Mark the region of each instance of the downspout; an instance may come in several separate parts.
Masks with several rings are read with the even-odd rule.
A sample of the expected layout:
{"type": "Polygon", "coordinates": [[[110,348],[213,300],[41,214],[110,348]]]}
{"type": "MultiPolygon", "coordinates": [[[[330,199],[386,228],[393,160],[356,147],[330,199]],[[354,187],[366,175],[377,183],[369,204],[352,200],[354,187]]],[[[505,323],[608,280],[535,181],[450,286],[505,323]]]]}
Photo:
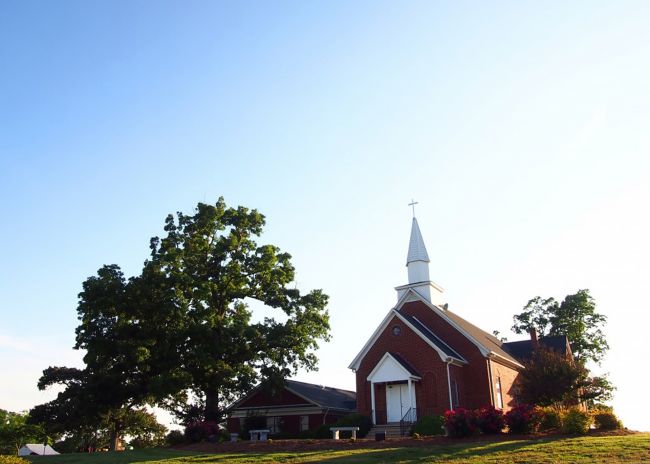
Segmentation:
{"type": "Polygon", "coordinates": [[[490,394],[491,405],[494,406],[495,404],[494,395],[493,376],[492,378],[491,361],[489,357],[486,360],[488,367],[489,380],[490,394]]]}
{"type": "Polygon", "coordinates": [[[446,363],[446,367],[448,384],[449,400],[450,410],[453,411],[453,405],[451,387],[449,366],[451,362],[451,358],[447,358],[446,363]]]}
{"type": "Polygon", "coordinates": [[[323,425],[326,424],[326,418],[329,412],[330,408],[328,407],[326,410],[324,415],[323,416],[323,425]]]}

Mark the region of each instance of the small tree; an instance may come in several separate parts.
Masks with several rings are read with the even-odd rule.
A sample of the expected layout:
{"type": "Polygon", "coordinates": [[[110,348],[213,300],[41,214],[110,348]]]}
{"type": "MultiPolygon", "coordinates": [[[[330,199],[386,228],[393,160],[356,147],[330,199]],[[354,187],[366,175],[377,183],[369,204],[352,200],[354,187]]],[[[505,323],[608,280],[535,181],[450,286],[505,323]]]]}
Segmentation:
{"type": "Polygon", "coordinates": [[[561,304],[552,298],[544,299],[538,296],[530,300],[524,308],[522,313],[515,315],[512,330],[517,333],[526,333],[534,329],[540,336],[553,335],[565,335],[569,340],[572,351],[576,359],[583,362],[592,361],[600,364],[609,347],[602,329],[607,317],[597,312],[595,303],[588,290],[583,289],[572,295],[567,295],[561,304]]]}
{"type": "Polygon", "coordinates": [[[543,346],[539,346],[533,352],[531,359],[524,363],[525,369],[520,372],[519,379],[520,398],[523,402],[545,406],[571,406],[583,402],[595,402],[610,399],[612,387],[605,378],[591,377],[582,362],[576,361],[543,346]]]}
{"type": "Polygon", "coordinates": [[[28,423],[28,415],[23,413],[16,413],[7,411],[0,409],[0,454],[16,455],[21,447],[28,443],[47,443],[49,440],[43,428],[37,425],[28,423]]]}

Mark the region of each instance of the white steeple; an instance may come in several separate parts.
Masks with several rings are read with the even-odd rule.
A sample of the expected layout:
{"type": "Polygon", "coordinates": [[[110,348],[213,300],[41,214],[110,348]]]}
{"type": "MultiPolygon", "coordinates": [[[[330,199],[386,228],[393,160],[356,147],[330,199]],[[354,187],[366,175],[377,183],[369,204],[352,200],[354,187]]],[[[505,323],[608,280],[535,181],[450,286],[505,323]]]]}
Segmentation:
{"type": "Polygon", "coordinates": [[[430,261],[427,252],[418,224],[417,219],[413,217],[410,239],[407,257],[408,280],[409,284],[421,282],[429,281],[429,263],[430,261]]]}
{"type": "Polygon", "coordinates": [[[430,302],[436,305],[442,306],[444,302],[442,294],[444,290],[439,286],[430,280],[429,271],[429,266],[430,260],[419,227],[417,220],[414,215],[412,225],[406,264],[408,273],[408,284],[396,288],[399,300],[408,289],[413,289],[425,299],[430,302]]]}

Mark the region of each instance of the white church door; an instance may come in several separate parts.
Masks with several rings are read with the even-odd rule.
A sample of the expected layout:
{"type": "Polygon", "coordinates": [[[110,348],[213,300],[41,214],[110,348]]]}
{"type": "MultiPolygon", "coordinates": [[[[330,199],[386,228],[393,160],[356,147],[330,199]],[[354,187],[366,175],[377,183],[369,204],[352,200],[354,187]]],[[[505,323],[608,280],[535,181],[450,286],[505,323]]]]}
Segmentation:
{"type": "MultiPolygon", "coordinates": [[[[387,385],[386,392],[387,418],[387,422],[399,422],[409,410],[411,406],[409,403],[409,399],[408,384],[394,384],[392,385],[387,385]]],[[[413,407],[415,407],[415,395],[414,386],[413,383],[411,392],[413,403],[413,407]]]]}

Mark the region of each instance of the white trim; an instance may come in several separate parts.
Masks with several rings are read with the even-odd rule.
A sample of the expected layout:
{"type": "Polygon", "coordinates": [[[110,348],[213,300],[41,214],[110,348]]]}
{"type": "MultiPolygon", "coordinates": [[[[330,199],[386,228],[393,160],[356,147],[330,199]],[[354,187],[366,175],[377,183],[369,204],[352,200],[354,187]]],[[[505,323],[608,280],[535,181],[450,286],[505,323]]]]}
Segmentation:
{"type": "MultiPolygon", "coordinates": [[[[421,380],[421,377],[418,376],[411,373],[404,367],[400,361],[399,361],[387,351],[384,355],[369,374],[367,380],[374,384],[373,378],[376,374],[385,361],[389,358],[394,361],[397,366],[405,373],[404,378],[398,378],[394,379],[395,381],[412,379],[417,380],[421,380]]],[[[376,383],[383,383],[383,380],[376,383]]]]}
{"type": "Polygon", "coordinates": [[[257,415],[264,416],[273,416],[296,415],[323,414],[322,408],[316,408],[312,406],[308,408],[270,408],[266,407],[262,408],[249,408],[237,410],[230,413],[228,417],[235,418],[245,418],[249,413],[254,411],[257,415]]]}
{"type": "Polygon", "coordinates": [[[393,309],[391,308],[388,313],[374,332],[368,341],[354,359],[348,368],[353,370],[353,372],[357,370],[363,358],[374,344],[377,340],[392,318],[393,316],[393,309]]]}
{"type": "Polygon", "coordinates": [[[525,369],[525,366],[522,365],[518,363],[516,363],[502,356],[495,352],[491,351],[488,356],[488,358],[493,359],[497,362],[504,365],[504,366],[517,369],[525,369]]]}
{"type": "MultiPolygon", "coordinates": [[[[413,289],[409,289],[402,296],[395,307],[391,308],[371,337],[351,363],[348,368],[356,372],[368,351],[369,351],[395,315],[412,330],[417,334],[428,344],[435,349],[443,362],[445,362],[448,355],[441,350],[434,344],[420,331],[411,324],[399,313],[398,309],[409,301],[409,296],[416,296],[416,300],[425,302],[428,306],[432,305],[413,289]]],[[[459,359],[458,362],[467,364],[466,359],[459,359]]]]}

